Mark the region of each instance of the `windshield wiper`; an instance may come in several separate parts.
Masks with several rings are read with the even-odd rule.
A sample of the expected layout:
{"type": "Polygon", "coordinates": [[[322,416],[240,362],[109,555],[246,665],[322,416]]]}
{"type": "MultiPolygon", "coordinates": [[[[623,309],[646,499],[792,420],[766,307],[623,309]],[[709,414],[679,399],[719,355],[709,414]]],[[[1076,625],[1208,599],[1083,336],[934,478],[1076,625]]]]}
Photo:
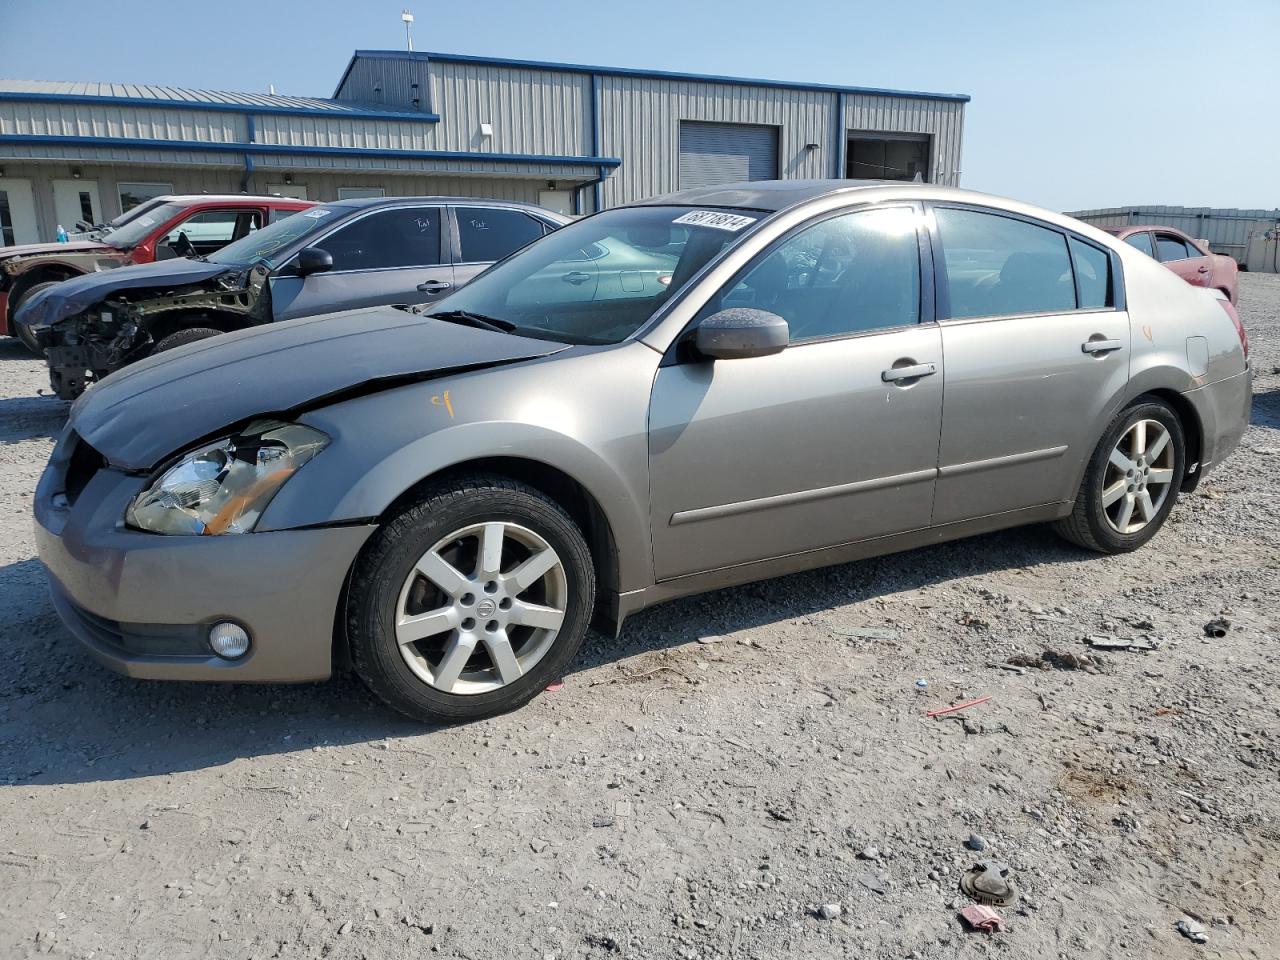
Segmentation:
{"type": "Polygon", "coordinates": [[[511,333],[517,329],[517,325],[508,321],[462,310],[451,310],[437,313],[425,314],[426,317],[497,332],[511,333]]]}

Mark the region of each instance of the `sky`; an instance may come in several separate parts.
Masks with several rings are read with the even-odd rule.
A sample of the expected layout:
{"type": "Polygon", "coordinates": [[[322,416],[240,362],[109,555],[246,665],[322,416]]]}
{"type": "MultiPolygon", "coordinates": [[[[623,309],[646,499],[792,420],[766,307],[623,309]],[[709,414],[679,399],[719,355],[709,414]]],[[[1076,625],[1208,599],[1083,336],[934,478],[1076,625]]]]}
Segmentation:
{"type": "Polygon", "coordinates": [[[1280,0],[906,0],[902,2],[851,0],[696,0],[593,3],[540,0],[214,0],[0,0],[0,77],[130,82],[216,89],[330,96],[354,48],[404,49],[403,6],[413,9],[415,48],[481,55],[968,94],[961,185],[1064,210],[1135,204],[1268,208],[1280,207],[1280,85],[1275,68],[1280,42],[1280,0]]]}

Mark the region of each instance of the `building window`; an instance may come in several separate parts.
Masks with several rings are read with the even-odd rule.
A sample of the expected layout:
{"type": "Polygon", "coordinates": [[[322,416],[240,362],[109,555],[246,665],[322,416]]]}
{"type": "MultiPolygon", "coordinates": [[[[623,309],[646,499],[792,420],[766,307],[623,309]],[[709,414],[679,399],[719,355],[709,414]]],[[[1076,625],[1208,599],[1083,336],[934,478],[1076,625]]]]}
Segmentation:
{"type": "Polygon", "coordinates": [[[366,198],[375,198],[385,196],[385,189],[380,187],[340,187],[338,190],[338,199],[342,200],[366,198]]]}
{"type": "Polygon", "coordinates": [[[79,191],[78,196],[81,215],[82,222],[92,225],[95,219],[90,191],[79,191]]]}
{"type": "Polygon", "coordinates": [[[173,186],[169,183],[122,183],[118,184],[121,212],[126,212],[141,203],[157,197],[173,194],[173,186]]]}
{"type": "Polygon", "coordinates": [[[12,215],[10,209],[8,192],[0,189],[0,246],[9,246],[15,244],[15,235],[12,215]]]}
{"type": "Polygon", "coordinates": [[[930,135],[896,134],[849,135],[846,168],[846,177],[853,179],[866,179],[912,181],[919,176],[922,181],[931,181],[929,166],[930,135]]]}

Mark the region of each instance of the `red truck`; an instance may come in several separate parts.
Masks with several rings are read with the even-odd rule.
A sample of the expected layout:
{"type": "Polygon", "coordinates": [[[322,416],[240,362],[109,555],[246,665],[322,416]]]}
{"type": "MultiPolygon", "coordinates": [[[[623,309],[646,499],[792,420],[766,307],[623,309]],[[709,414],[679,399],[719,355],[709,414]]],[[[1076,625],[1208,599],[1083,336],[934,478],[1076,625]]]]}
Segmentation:
{"type": "MultiPolygon", "coordinates": [[[[118,219],[116,226],[94,239],[0,247],[0,335],[16,335],[9,319],[21,303],[38,290],[71,277],[126,265],[147,263],[172,257],[206,255],[276,220],[314,205],[308,201],[270,196],[228,195],[169,196],[151,204],[141,214],[118,219]]],[[[35,351],[37,345],[27,342],[27,346],[35,351]]]]}
{"type": "Polygon", "coordinates": [[[1103,228],[1107,232],[1152,256],[1192,285],[1221,290],[1233,306],[1237,304],[1237,283],[1238,265],[1232,257],[1211,253],[1205,244],[1174,228],[1156,225],[1134,225],[1123,227],[1103,228]]]}

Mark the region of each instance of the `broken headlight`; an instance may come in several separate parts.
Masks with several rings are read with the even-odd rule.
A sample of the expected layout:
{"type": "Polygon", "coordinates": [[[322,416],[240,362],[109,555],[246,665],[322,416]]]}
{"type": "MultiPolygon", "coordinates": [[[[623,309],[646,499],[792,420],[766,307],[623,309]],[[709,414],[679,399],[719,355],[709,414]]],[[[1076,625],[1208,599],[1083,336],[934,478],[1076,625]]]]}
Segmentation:
{"type": "Polygon", "coordinates": [[[327,445],[327,435],[306,426],[275,421],[256,421],[242,432],[188,453],[158,476],[132,503],[125,514],[128,525],[149,532],[172,535],[214,535],[250,532],[277,491],[291,475],[327,445]]]}

